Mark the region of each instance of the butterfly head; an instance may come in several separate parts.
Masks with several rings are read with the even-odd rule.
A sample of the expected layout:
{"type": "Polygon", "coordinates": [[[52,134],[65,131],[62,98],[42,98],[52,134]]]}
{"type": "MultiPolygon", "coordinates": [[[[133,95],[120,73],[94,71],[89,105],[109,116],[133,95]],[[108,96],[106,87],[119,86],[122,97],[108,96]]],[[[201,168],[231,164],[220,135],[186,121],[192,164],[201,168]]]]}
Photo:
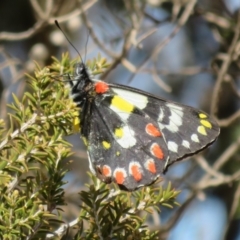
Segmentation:
{"type": "Polygon", "coordinates": [[[87,67],[85,65],[83,62],[80,62],[75,65],[73,76],[70,82],[70,87],[78,91],[84,88],[84,87],[87,83],[91,82],[87,67]]]}
{"type": "Polygon", "coordinates": [[[80,62],[75,65],[74,74],[74,78],[82,78],[87,77],[89,76],[88,71],[86,65],[82,62],[80,62]]]}
{"type": "Polygon", "coordinates": [[[92,87],[92,81],[90,78],[87,67],[85,65],[83,62],[80,62],[75,65],[73,76],[69,79],[70,92],[70,96],[77,105],[77,106],[81,107],[83,102],[87,99],[89,95],[89,91],[91,91],[92,87]]]}

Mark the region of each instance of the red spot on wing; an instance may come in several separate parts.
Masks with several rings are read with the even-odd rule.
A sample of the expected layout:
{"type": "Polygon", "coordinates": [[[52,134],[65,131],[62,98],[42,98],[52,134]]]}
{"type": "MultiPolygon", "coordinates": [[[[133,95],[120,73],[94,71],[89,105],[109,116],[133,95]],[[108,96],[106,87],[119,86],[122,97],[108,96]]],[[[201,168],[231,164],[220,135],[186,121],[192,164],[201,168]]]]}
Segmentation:
{"type": "Polygon", "coordinates": [[[132,164],[130,167],[130,171],[132,175],[136,181],[140,181],[142,179],[142,175],[140,167],[138,164],[132,164]]]}
{"type": "Polygon", "coordinates": [[[146,132],[150,135],[154,137],[157,137],[162,136],[161,132],[159,131],[157,127],[156,127],[151,123],[150,123],[146,125],[146,132]]]}
{"type": "Polygon", "coordinates": [[[105,165],[102,167],[102,174],[107,177],[111,176],[111,170],[109,166],[105,165]]]}
{"type": "Polygon", "coordinates": [[[115,175],[115,179],[117,184],[123,184],[125,177],[125,175],[123,171],[119,169],[120,170],[116,170],[114,174],[115,175]]]}
{"type": "Polygon", "coordinates": [[[95,84],[95,89],[96,93],[101,94],[106,93],[108,91],[109,87],[107,83],[101,81],[96,83],[95,84]]]}
{"type": "Polygon", "coordinates": [[[147,159],[146,165],[145,165],[148,170],[152,173],[155,174],[156,172],[156,166],[153,160],[154,159],[149,159],[148,161],[147,159]]]}
{"type": "Polygon", "coordinates": [[[160,159],[163,159],[164,157],[163,151],[162,150],[160,146],[156,143],[154,143],[153,145],[152,143],[151,150],[152,154],[156,157],[160,159]]]}

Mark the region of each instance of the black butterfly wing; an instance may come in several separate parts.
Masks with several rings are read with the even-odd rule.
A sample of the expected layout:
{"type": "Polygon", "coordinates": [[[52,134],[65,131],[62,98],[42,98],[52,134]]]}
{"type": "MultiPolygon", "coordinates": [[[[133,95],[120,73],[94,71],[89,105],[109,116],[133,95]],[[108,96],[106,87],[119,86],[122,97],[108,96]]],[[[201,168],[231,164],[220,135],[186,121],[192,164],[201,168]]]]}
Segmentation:
{"type": "Polygon", "coordinates": [[[184,105],[162,99],[142,91],[120,85],[116,86],[112,86],[113,91],[127,101],[131,102],[133,104],[138,105],[142,95],[147,96],[147,105],[141,110],[153,120],[157,122],[162,133],[169,151],[169,159],[166,168],[175,162],[198,152],[212,144],[218,136],[220,132],[219,126],[213,118],[206,113],[197,109],[184,105]],[[131,98],[132,93],[135,93],[135,98],[131,98]]]}
{"type": "Polygon", "coordinates": [[[95,101],[92,105],[92,112],[89,124],[88,147],[88,152],[90,163],[90,168],[99,178],[108,183],[114,181],[122,188],[132,191],[142,186],[148,185],[155,181],[162,173],[169,157],[168,150],[164,139],[155,121],[141,111],[141,109],[131,104],[127,106],[134,106],[130,112],[126,105],[118,108],[113,106],[115,100],[122,104],[128,104],[118,97],[113,91],[108,96],[99,96],[95,98],[95,101]]]}
{"type": "Polygon", "coordinates": [[[95,84],[101,87],[98,94],[87,104],[92,107],[87,121],[83,121],[89,126],[85,125],[88,150],[91,170],[101,179],[108,183],[114,181],[123,188],[131,191],[142,186],[148,185],[155,181],[160,175],[166,171],[168,167],[176,161],[193,154],[205,148],[213,142],[219,134],[219,128],[216,122],[207,114],[199,110],[186,106],[161,99],[157,97],[136,89],[120,85],[102,83],[101,81],[95,84]]]}
{"type": "Polygon", "coordinates": [[[143,95],[147,97],[147,105],[141,110],[152,119],[157,122],[162,133],[169,151],[169,159],[166,167],[183,158],[194,154],[211,145],[217,138],[220,132],[219,126],[213,118],[206,113],[200,110],[184,105],[159,98],[155,96],[134,88],[130,88],[122,85],[112,86],[113,91],[124,99],[134,104],[138,104],[138,103],[143,95]],[[134,93],[136,97],[131,99],[131,93],[134,93]]]}

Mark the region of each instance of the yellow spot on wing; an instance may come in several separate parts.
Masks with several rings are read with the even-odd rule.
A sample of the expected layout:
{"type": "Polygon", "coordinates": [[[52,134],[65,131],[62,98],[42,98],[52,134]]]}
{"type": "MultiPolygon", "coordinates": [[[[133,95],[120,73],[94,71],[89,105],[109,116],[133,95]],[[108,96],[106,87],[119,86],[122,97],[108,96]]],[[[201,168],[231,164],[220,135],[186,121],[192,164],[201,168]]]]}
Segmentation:
{"type": "Polygon", "coordinates": [[[115,131],[115,133],[114,133],[117,138],[122,138],[123,136],[123,129],[121,128],[116,128],[115,131]]]}
{"type": "Polygon", "coordinates": [[[209,121],[205,120],[200,120],[200,123],[204,126],[208,128],[212,128],[212,125],[209,121]]]}
{"type": "Polygon", "coordinates": [[[113,97],[111,104],[115,107],[122,111],[130,113],[133,111],[134,107],[134,105],[133,105],[119,96],[118,97],[117,95],[113,97]]]}
{"type": "Polygon", "coordinates": [[[204,126],[199,126],[197,130],[198,130],[199,133],[203,135],[207,135],[206,130],[204,126]]]}
{"type": "Polygon", "coordinates": [[[84,143],[85,146],[88,146],[88,142],[86,138],[84,137],[82,137],[82,139],[84,143]]]}
{"type": "Polygon", "coordinates": [[[105,141],[103,141],[102,144],[105,149],[109,149],[111,146],[111,144],[109,142],[105,141]]]}
{"type": "Polygon", "coordinates": [[[200,113],[199,116],[201,118],[207,118],[207,115],[202,113],[200,113]]]}
{"type": "Polygon", "coordinates": [[[75,118],[74,116],[73,123],[73,131],[75,132],[79,132],[80,130],[80,119],[77,115],[75,118]]]}
{"type": "Polygon", "coordinates": [[[118,150],[116,153],[116,156],[120,156],[120,152],[118,150]]]}

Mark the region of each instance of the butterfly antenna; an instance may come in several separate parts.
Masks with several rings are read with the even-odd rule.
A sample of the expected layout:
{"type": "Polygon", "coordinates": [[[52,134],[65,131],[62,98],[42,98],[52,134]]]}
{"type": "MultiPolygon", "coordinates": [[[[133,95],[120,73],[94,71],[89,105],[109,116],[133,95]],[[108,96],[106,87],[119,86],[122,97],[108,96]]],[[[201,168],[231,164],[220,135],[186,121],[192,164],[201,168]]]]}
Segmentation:
{"type": "Polygon", "coordinates": [[[77,49],[71,42],[60,26],[57,20],[55,20],[55,24],[63,34],[64,35],[66,39],[73,48],[74,50],[75,48],[75,50],[78,54],[80,58],[82,63],[83,63],[83,61],[81,55],[77,49]]]}

